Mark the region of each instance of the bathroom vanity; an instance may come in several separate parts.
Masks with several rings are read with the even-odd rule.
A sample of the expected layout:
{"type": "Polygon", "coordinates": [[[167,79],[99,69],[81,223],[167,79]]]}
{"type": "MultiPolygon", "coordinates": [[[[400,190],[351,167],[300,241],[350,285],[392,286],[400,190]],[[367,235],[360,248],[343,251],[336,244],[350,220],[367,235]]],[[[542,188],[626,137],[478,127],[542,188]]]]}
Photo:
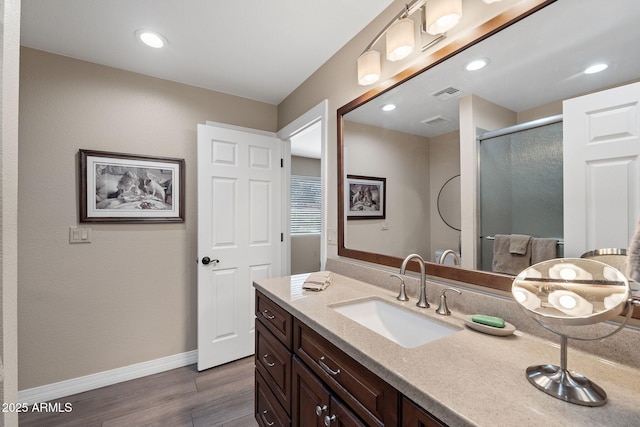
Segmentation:
{"type": "MultiPolygon", "coordinates": [[[[428,309],[417,308],[415,295],[407,302],[396,301],[397,292],[334,273],[331,286],[320,292],[303,291],[302,285],[306,275],[267,279],[256,281],[256,310],[256,419],[261,426],[443,426],[553,426],[590,425],[627,426],[636,424],[640,418],[640,371],[633,367],[611,362],[580,351],[570,351],[571,366],[590,376],[607,390],[610,399],[605,406],[595,408],[574,405],[543,394],[530,385],[525,375],[526,366],[556,360],[558,353],[556,344],[521,332],[501,337],[484,334],[465,327],[465,318],[472,314],[457,310],[450,316],[437,316],[433,306],[428,309]],[[452,334],[413,348],[404,347],[339,313],[335,308],[345,303],[375,299],[455,329],[452,334]]],[[[434,285],[430,284],[429,301],[434,302],[434,285]]]]}

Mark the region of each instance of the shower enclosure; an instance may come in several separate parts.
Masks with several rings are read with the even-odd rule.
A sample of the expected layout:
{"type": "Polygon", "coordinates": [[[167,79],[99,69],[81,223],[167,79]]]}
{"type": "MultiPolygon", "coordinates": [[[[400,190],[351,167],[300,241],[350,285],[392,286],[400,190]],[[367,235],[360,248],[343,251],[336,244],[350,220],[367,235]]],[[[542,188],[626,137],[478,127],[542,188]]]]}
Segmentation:
{"type": "MultiPolygon", "coordinates": [[[[561,115],[482,134],[479,138],[480,202],[480,254],[478,268],[487,271],[492,271],[493,237],[497,234],[520,234],[558,239],[562,243],[563,235],[563,194],[562,117],[561,115]]],[[[558,257],[563,255],[562,247],[560,243],[558,257]]]]}

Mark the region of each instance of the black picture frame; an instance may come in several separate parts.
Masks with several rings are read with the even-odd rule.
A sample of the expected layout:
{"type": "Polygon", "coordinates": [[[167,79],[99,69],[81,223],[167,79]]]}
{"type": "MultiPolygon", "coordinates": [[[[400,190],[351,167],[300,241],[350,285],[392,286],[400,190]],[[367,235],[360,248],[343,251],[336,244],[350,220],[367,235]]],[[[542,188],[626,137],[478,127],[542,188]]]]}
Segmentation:
{"type": "Polygon", "coordinates": [[[347,219],[351,220],[366,219],[386,219],[386,178],[374,177],[355,175],[347,175],[345,195],[346,193],[347,198],[345,205],[347,208],[347,219]]]}
{"type": "Polygon", "coordinates": [[[148,223],[185,222],[185,163],[183,159],[80,149],[79,154],[80,188],[79,195],[79,222],[116,223],[148,223]]]}

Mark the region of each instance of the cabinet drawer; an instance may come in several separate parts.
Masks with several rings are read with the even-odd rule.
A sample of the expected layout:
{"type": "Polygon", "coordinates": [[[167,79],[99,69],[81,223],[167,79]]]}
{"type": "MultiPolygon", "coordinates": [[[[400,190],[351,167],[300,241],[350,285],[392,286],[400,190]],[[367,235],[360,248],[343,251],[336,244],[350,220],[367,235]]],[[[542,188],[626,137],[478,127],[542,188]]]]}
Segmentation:
{"type": "Polygon", "coordinates": [[[255,371],[255,417],[258,424],[262,427],[290,427],[291,424],[290,419],[284,410],[278,403],[259,371],[255,371]]]}
{"type": "Polygon", "coordinates": [[[275,396],[287,413],[290,413],[291,399],[291,367],[292,355],[267,329],[261,322],[256,322],[256,367],[268,382],[275,396]]]}
{"type": "Polygon", "coordinates": [[[287,349],[292,350],[292,316],[286,311],[270,300],[264,295],[256,290],[256,316],[274,335],[279,340],[284,344],[287,349]]]}
{"type": "Polygon", "coordinates": [[[294,323],[294,351],[317,375],[369,425],[388,426],[398,426],[398,416],[399,394],[396,390],[307,326],[295,318],[294,323]]]}

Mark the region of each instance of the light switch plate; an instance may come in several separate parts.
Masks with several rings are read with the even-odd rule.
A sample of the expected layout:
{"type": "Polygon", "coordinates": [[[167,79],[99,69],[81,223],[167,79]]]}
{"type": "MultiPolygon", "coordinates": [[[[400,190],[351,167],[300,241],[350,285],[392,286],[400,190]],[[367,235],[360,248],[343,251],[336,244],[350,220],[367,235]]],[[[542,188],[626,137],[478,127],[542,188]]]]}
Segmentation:
{"type": "Polygon", "coordinates": [[[69,227],[69,244],[82,243],[91,243],[91,228],[85,228],[75,227],[71,226],[73,227],[69,227]]]}
{"type": "Polygon", "coordinates": [[[335,228],[330,227],[328,228],[327,229],[327,240],[329,245],[337,245],[337,232],[335,228]]]}

